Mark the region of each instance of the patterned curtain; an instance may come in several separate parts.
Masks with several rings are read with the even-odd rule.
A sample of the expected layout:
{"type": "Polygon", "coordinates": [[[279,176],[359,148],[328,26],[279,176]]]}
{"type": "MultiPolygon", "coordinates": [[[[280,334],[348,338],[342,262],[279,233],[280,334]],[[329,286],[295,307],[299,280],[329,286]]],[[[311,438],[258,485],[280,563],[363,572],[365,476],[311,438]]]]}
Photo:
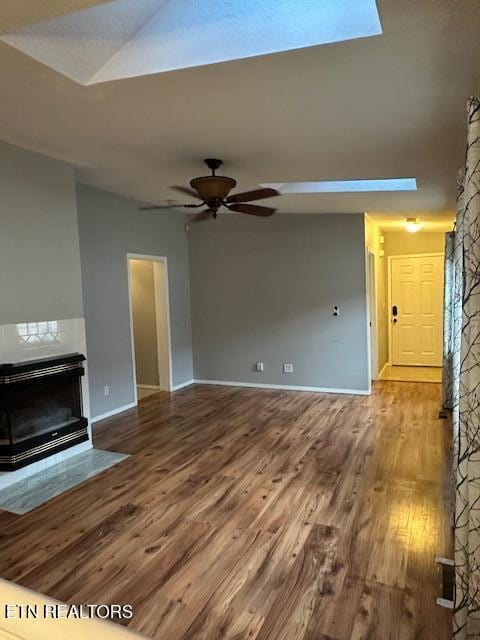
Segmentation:
{"type": "Polygon", "coordinates": [[[453,410],[453,365],[454,343],[453,337],[455,329],[454,305],[455,287],[454,248],[455,234],[449,232],[445,236],[444,290],[444,334],[443,357],[442,386],[442,403],[443,409],[453,410]]]}
{"type": "MultiPolygon", "coordinates": [[[[464,194],[465,172],[462,168],[457,174],[457,211],[453,241],[453,286],[452,293],[453,297],[451,305],[452,311],[452,364],[452,416],[454,443],[454,451],[457,452],[459,442],[458,437],[459,433],[460,415],[459,411],[460,395],[461,361],[462,328],[463,320],[463,301],[464,267],[463,245],[464,237],[464,194]]],[[[458,455],[454,455],[454,469],[456,473],[458,466],[458,455]]]]}
{"type": "Polygon", "coordinates": [[[455,560],[456,586],[454,620],[454,636],[456,640],[480,640],[480,101],[473,97],[468,104],[468,137],[466,163],[463,187],[459,189],[459,197],[454,246],[454,265],[459,277],[458,289],[461,302],[461,335],[454,339],[452,388],[456,487],[455,528],[455,560]]]}

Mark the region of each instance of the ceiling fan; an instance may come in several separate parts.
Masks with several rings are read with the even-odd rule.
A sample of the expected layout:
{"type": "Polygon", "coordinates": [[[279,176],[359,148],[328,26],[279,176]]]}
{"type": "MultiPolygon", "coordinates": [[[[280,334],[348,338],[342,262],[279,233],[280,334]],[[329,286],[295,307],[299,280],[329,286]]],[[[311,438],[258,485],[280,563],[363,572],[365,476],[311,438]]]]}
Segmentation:
{"type": "Polygon", "coordinates": [[[195,178],[190,181],[190,188],[178,186],[172,187],[178,191],[200,200],[200,204],[189,204],[171,203],[167,205],[161,205],[141,206],[141,210],[167,209],[180,207],[193,209],[203,207],[208,207],[194,217],[195,221],[207,220],[212,217],[216,219],[219,208],[224,207],[234,212],[266,217],[275,213],[277,209],[258,205],[244,204],[249,202],[281,195],[277,190],[270,188],[263,188],[243,193],[230,195],[230,191],[237,185],[236,180],[229,177],[216,175],[217,169],[224,163],[220,159],[205,159],[205,163],[212,172],[210,176],[204,176],[195,178]]]}

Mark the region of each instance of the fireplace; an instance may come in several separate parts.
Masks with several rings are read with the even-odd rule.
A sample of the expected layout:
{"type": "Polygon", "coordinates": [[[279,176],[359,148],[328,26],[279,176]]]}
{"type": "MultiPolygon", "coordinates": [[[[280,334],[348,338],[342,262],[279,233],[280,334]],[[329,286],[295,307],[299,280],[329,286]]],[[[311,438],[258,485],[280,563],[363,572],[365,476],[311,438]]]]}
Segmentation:
{"type": "Polygon", "coordinates": [[[87,420],[83,415],[81,384],[81,378],[84,374],[83,362],[86,358],[81,354],[76,353],[23,362],[0,365],[0,471],[12,471],[20,468],[88,440],[87,420]]]}

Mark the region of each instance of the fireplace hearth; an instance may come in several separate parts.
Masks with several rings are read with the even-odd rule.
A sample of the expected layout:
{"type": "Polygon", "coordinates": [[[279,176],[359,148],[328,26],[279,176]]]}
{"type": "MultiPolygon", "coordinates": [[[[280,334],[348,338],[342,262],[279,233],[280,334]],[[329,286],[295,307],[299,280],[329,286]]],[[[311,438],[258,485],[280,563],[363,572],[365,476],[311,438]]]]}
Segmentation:
{"type": "Polygon", "coordinates": [[[64,355],[23,362],[0,365],[0,471],[13,471],[20,468],[88,440],[88,421],[83,415],[81,381],[84,371],[83,363],[86,359],[81,353],[64,355]]]}

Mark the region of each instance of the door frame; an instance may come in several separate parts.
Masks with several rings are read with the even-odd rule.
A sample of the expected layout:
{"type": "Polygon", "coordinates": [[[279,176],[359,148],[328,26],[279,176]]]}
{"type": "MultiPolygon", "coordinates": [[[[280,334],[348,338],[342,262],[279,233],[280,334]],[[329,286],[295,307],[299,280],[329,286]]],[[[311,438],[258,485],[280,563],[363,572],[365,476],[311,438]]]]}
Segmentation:
{"type": "MultiPolygon", "coordinates": [[[[155,263],[154,266],[154,287],[156,318],[156,325],[158,331],[158,319],[157,310],[160,302],[163,302],[165,311],[167,335],[168,363],[168,382],[165,388],[159,387],[159,389],[171,392],[173,388],[172,359],[171,336],[171,321],[170,317],[168,263],[166,256],[158,256],[145,254],[127,253],[126,257],[127,261],[127,279],[128,293],[129,315],[129,322],[131,342],[132,376],[133,375],[135,405],[138,404],[137,379],[135,357],[135,347],[133,323],[133,315],[131,289],[131,277],[130,260],[142,260],[160,263],[164,264],[165,276],[165,290],[163,300],[160,301],[160,294],[158,290],[158,284],[155,275],[155,263]]],[[[160,357],[158,361],[159,377],[160,384],[162,380],[161,374],[160,357]]],[[[157,354],[160,355],[159,343],[157,334],[157,354]]]]}
{"type": "Polygon", "coordinates": [[[370,363],[370,376],[371,381],[376,380],[379,374],[378,361],[378,334],[377,311],[377,299],[378,295],[377,282],[376,261],[377,257],[374,251],[367,250],[367,296],[368,318],[368,326],[370,337],[369,353],[370,363]]]}
{"type": "Polygon", "coordinates": [[[402,254],[388,256],[387,283],[387,309],[386,311],[387,315],[388,337],[388,364],[392,366],[393,364],[393,337],[391,317],[392,297],[392,260],[397,259],[431,257],[441,257],[445,260],[445,254],[441,252],[428,253],[402,254]]]}

